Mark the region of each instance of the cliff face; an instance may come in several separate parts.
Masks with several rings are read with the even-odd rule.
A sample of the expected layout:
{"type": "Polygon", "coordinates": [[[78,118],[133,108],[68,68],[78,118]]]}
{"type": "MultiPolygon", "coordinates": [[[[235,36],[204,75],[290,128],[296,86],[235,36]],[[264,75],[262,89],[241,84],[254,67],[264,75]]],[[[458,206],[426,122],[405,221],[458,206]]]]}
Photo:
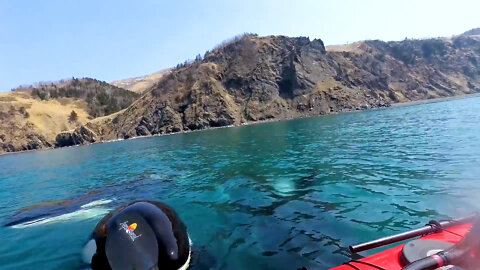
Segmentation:
{"type": "Polygon", "coordinates": [[[407,40],[399,42],[368,41],[346,46],[337,46],[331,50],[326,50],[321,40],[311,41],[307,38],[291,38],[280,36],[261,37],[248,35],[221,46],[206,54],[203,59],[175,69],[163,78],[127,109],[104,121],[92,121],[85,126],[94,134],[90,141],[97,141],[202,129],[272,119],[280,119],[309,116],[387,106],[393,103],[452,96],[480,92],[480,41],[477,36],[464,35],[449,39],[407,40]]]}
{"type": "Polygon", "coordinates": [[[345,85],[382,91],[387,94],[391,102],[401,102],[459,95],[477,92],[480,90],[480,75],[479,71],[480,49],[480,39],[469,37],[458,37],[453,39],[406,40],[401,42],[368,41],[358,45],[359,52],[342,52],[334,54],[340,67],[336,78],[345,85]]]}

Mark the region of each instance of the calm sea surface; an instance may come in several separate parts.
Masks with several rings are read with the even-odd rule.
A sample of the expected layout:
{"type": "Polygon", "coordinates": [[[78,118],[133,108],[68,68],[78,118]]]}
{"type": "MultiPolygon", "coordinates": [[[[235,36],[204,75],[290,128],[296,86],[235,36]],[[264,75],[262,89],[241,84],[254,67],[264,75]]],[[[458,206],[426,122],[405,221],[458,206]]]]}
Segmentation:
{"type": "Polygon", "coordinates": [[[325,269],[349,260],[348,245],[421,226],[434,218],[459,217],[480,209],[480,97],[459,100],[272,123],[94,145],[0,156],[0,223],[5,223],[17,210],[41,203],[80,197],[93,191],[96,196],[93,203],[74,212],[38,225],[0,228],[0,269],[77,269],[81,266],[80,251],[96,223],[109,210],[132,200],[149,199],[163,201],[173,206],[187,225],[194,247],[194,269],[296,269],[302,266],[325,269]]]}

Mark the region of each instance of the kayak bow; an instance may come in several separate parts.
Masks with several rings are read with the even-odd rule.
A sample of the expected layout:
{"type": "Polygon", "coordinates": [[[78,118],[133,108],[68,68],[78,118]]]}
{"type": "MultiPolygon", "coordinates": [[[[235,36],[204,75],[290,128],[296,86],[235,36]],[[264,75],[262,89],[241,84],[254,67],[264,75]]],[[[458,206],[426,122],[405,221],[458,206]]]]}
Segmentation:
{"type": "MultiPolygon", "coordinates": [[[[426,226],[406,232],[351,246],[349,248],[352,253],[355,253],[372,249],[414,238],[421,237],[417,239],[391,248],[358,260],[353,260],[337,267],[331,270],[351,270],[355,269],[359,270],[382,269],[396,270],[405,269],[435,269],[444,263],[439,255],[448,252],[442,252],[443,250],[454,251],[456,246],[463,245],[467,235],[471,229],[473,223],[480,225],[478,222],[479,216],[475,214],[459,219],[443,221],[430,221],[426,226]],[[435,268],[427,268],[417,267],[414,265],[435,265],[435,268]],[[413,267],[405,268],[411,264],[413,267]],[[462,243],[458,245],[455,244],[462,243]]],[[[468,237],[472,239],[478,237],[468,237]]],[[[452,252],[448,255],[451,256],[452,252]]]]}

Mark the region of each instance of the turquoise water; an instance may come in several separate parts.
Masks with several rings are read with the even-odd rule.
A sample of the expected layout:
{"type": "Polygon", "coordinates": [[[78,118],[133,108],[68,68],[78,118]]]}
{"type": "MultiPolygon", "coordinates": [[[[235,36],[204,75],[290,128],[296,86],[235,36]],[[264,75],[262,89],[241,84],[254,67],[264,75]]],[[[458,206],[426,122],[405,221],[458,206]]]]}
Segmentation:
{"type": "Polygon", "coordinates": [[[187,225],[196,250],[194,269],[295,269],[302,266],[322,269],[334,266],[350,259],[347,249],[349,245],[423,225],[433,218],[458,217],[480,209],[478,201],[480,168],[480,97],[372,111],[280,122],[94,145],[10,155],[0,157],[0,224],[4,222],[19,209],[45,202],[79,197],[91,191],[100,192],[100,204],[77,215],[41,225],[18,228],[0,228],[0,269],[76,269],[80,267],[80,251],[94,226],[105,212],[131,200],[152,199],[167,202],[175,208],[187,225]]]}

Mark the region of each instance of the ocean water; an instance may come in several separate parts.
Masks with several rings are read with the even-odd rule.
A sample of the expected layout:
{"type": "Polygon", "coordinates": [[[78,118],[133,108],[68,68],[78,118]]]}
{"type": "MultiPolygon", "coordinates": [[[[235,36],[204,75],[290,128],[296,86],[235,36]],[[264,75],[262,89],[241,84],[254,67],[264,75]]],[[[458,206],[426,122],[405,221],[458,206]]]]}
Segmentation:
{"type": "Polygon", "coordinates": [[[77,269],[81,267],[80,252],[95,225],[109,210],[133,200],[150,199],[166,202],[175,208],[187,226],[194,245],[194,269],[295,269],[305,266],[315,269],[325,269],[349,260],[348,245],[384,236],[420,226],[433,219],[463,216],[480,209],[480,97],[450,101],[255,125],[44,151],[0,156],[0,223],[4,223],[20,209],[51,201],[80,198],[80,208],[68,214],[31,224],[0,228],[0,269],[77,269]]]}

